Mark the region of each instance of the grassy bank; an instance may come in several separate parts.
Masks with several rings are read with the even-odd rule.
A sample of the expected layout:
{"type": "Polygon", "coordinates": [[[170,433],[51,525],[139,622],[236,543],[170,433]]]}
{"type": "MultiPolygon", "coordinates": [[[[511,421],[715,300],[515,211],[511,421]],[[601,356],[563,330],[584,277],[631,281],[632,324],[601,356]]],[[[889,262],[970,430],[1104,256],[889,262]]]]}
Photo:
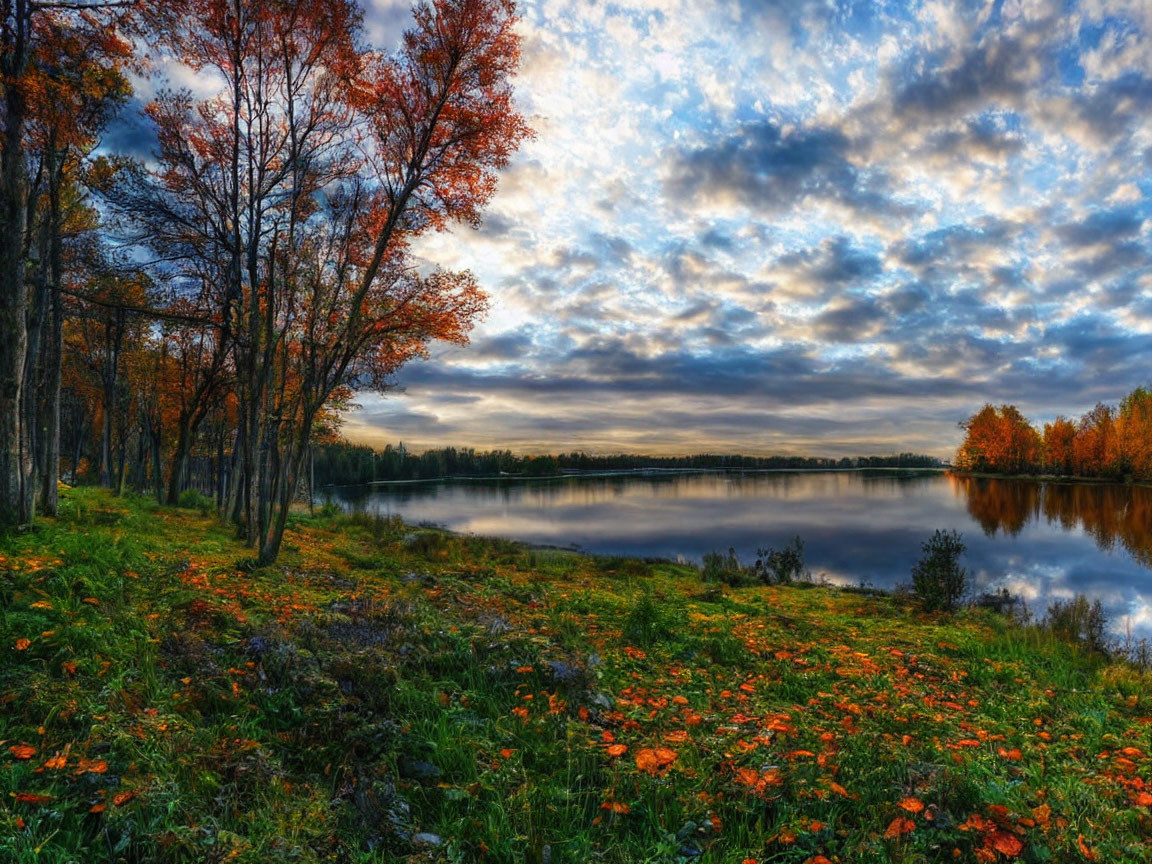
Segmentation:
{"type": "Polygon", "coordinates": [[[723,588],[702,584],[694,568],[528,549],[512,543],[413,530],[391,520],[296,516],[279,566],[250,572],[247,552],[209,516],[78,490],[65,493],[60,520],[41,522],[35,533],[0,541],[0,792],[0,860],[18,862],[387,861],[604,862],[1145,861],[1152,836],[1152,679],[981,611],[929,618],[900,599],[805,587],[723,588]]]}

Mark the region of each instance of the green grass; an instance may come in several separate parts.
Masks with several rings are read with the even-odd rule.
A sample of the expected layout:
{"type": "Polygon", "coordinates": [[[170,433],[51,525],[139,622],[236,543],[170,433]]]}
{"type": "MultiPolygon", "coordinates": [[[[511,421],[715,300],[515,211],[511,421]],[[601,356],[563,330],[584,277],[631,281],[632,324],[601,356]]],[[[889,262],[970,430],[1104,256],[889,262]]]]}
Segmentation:
{"type": "Polygon", "coordinates": [[[693,567],[594,557],[406,527],[394,520],[322,514],[294,517],[279,565],[247,572],[248,552],[212,516],[90,490],[68,490],[59,517],[0,544],[0,861],[10,862],[631,862],[996,861],[1146,861],[1152,834],[1152,704],[1149,675],[981,611],[929,617],[899,598],[808,587],[703,585],[693,567]]]}

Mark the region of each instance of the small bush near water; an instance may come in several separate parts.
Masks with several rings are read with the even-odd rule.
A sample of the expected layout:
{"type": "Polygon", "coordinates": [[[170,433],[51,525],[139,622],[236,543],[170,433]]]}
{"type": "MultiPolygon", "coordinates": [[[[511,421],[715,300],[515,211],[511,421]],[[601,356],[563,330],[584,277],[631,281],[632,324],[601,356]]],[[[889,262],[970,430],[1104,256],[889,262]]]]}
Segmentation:
{"type": "Polygon", "coordinates": [[[1056,600],[1050,604],[1044,623],[1045,627],[1060,638],[1082,645],[1092,650],[1104,653],[1108,648],[1106,636],[1107,628],[1107,619],[1099,600],[1091,602],[1081,593],[1070,600],[1056,600]]]}
{"type": "Polygon", "coordinates": [[[789,585],[807,576],[804,565],[804,541],[796,535],[781,549],[763,548],[757,549],[757,557],[752,567],[746,567],[741,564],[733,548],[729,548],[727,554],[712,550],[704,555],[701,570],[701,580],[707,583],[722,583],[735,587],[743,586],[755,581],[765,585],[789,585]]]}
{"type": "Polygon", "coordinates": [[[726,554],[716,551],[707,552],[703,557],[701,572],[701,580],[707,583],[719,582],[733,586],[743,585],[746,581],[746,570],[740,563],[734,550],[730,548],[726,554]]]}
{"type": "Polygon", "coordinates": [[[804,573],[804,541],[798,536],[794,536],[783,548],[778,550],[771,548],[759,549],[753,571],[757,579],[764,584],[775,584],[788,585],[800,579],[804,573]]]}
{"type": "Polygon", "coordinates": [[[967,549],[959,532],[937,529],[931,538],[922,545],[923,556],[912,568],[913,590],[917,597],[928,610],[952,611],[957,607],[966,590],[967,571],[959,565],[959,559],[967,549]]]}

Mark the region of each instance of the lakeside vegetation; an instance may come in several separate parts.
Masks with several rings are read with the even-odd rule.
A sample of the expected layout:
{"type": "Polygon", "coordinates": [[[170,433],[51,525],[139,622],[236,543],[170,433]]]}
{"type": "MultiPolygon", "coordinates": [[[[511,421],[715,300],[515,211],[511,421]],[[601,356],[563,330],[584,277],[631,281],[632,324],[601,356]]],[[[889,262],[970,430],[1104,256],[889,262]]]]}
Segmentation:
{"type": "Polygon", "coordinates": [[[92,489],[64,490],[58,517],[0,541],[0,648],[6,660],[0,669],[0,858],[12,862],[219,861],[810,862],[895,861],[1143,861],[1152,838],[1152,715],[1150,674],[1039,627],[978,608],[927,614],[912,598],[798,585],[724,585],[689,565],[587,556],[405,526],[395,519],[293,512],[277,565],[252,569],[251,554],[214,515],[92,489]]]}
{"type": "Polygon", "coordinates": [[[760,457],[729,454],[700,454],[688,456],[652,456],[640,454],[591,454],[580,452],[552,455],[518,455],[509,450],[480,451],[469,447],[430,448],[418,454],[408,450],[402,442],[396,446],[387,443],[383,450],[339,440],[317,444],[314,456],[315,485],[354,485],[382,481],[426,480],[453,477],[492,477],[504,475],[546,476],[564,472],[622,471],[644,469],[697,470],[832,469],[883,468],[940,468],[943,464],[935,457],[912,453],[842,458],[787,456],[760,457]]]}
{"type": "Polygon", "coordinates": [[[955,458],[955,467],[961,471],[1009,475],[1034,475],[1045,474],[1063,477],[1097,478],[1146,482],[1152,480],[1152,391],[1138,387],[1123,398],[1118,407],[1100,403],[1076,421],[1062,416],[1038,429],[1013,405],[986,405],[962,424],[966,434],[955,458]]]}

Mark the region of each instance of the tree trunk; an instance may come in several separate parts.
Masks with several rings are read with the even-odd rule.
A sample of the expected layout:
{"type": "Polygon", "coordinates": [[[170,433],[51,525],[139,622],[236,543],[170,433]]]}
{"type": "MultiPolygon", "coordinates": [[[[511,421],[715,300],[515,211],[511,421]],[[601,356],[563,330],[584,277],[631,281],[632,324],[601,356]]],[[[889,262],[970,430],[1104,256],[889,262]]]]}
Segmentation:
{"type": "Polygon", "coordinates": [[[181,416],[177,439],[177,443],[172,457],[166,503],[171,506],[178,505],[182,482],[184,478],[187,459],[190,451],[191,435],[187,418],[181,416]]]}
{"type": "Polygon", "coordinates": [[[60,195],[62,167],[54,163],[49,178],[49,217],[51,228],[49,251],[49,318],[45,341],[41,427],[43,462],[41,468],[41,512],[47,516],[55,516],[58,508],[58,486],[60,455],[61,374],[63,351],[63,299],[60,292],[62,279],[62,249],[60,195]]]}
{"type": "Polygon", "coordinates": [[[34,264],[32,283],[34,287],[25,321],[26,337],[23,371],[24,378],[21,389],[21,445],[27,452],[27,469],[22,481],[23,510],[30,514],[35,512],[35,500],[38,489],[38,474],[44,467],[43,438],[41,434],[41,398],[44,367],[43,336],[49,313],[49,279],[48,264],[51,226],[49,218],[41,219],[35,245],[28,248],[34,264]]]}
{"type": "Polygon", "coordinates": [[[288,459],[282,460],[276,473],[273,494],[275,501],[269,501],[270,510],[267,533],[262,537],[257,562],[259,566],[267,566],[275,563],[279,555],[286,526],[286,519],[293,501],[303,467],[304,447],[300,446],[293,448],[290,443],[288,448],[291,455],[288,459]]]}
{"type": "Polygon", "coordinates": [[[161,458],[161,445],[162,429],[159,424],[153,425],[149,423],[149,434],[151,446],[151,455],[154,486],[157,503],[162,503],[164,494],[163,469],[161,458]]]}
{"type": "Polygon", "coordinates": [[[0,526],[24,526],[30,524],[32,515],[26,508],[24,486],[30,471],[28,450],[23,441],[21,415],[27,338],[26,323],[27,302],[23,248],[26,225],[27,184],[24,147],[26,100],[19,82],[24,73],[28,54],[28,10],[26,0],[15,0],[15,45],[5,44],[0,69],[9,83],[4,89],[4,142],[0,154],[0,526]]]}

